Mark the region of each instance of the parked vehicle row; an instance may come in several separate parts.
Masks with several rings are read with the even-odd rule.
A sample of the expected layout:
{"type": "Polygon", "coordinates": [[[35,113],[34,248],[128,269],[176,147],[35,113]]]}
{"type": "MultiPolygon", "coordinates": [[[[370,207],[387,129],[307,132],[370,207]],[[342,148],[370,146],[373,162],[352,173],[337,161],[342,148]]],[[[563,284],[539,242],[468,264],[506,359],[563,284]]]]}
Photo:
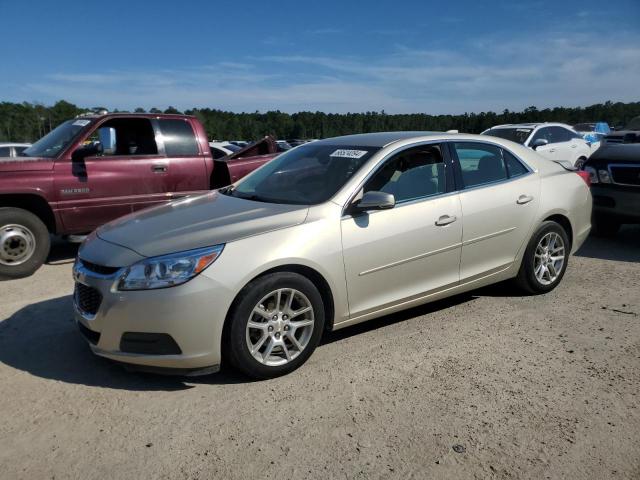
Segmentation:
{"type": "Polygon", "coordinates": [[[571,253],[581,246],[590,230],[591,204],[587,174],[544,159],[526,147],[498,138],[476,135],[396,132],[331,138],[303,145],[284,153],[229,187],[137,212],[98,228],[82,245],[73,270],[75,282],[74,302],[77,324],[95,354],[142,368],[193,374],[215,371],[224,362],[256,378],[269,378],[290,372],[309,359],[325,330],[333,330],[510,278],[530,293],[549,292],[561,282],[571,253]]]}
{"type": "Polygon", "coordinates": [[[513,141],[534,150],[540,155],[550,160],[568,161],[577,168],[581,167],[590,156],[593,151],[590,145],[581,135],[568,125],[560,123],[526,123],[524,124],[511,124],[495,126],[481,133],[485,135],[489,135],[513,141]]]}
{"type": "Polygon", "coordinates": [[[84,115],[65,122],[21,153],[18,157],[0,159],[0,277],[15,278],[32,274],[48,258],[50,233],[61,235],[85,235],[106,222],[135,211],[190,195],[209,191],[232,183],[277,155],[275,143],[270,137],[219,159],[214,158],[203,127],[195,117],[180,115],[132,114],[84,115]]]}

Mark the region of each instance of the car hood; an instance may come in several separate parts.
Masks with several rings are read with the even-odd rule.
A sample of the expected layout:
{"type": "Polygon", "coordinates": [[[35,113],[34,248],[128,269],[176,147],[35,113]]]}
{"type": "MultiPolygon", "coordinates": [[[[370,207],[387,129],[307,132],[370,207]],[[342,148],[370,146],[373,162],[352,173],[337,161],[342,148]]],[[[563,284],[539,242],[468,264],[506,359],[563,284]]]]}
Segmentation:
{"type": "Polygon", "coordinates": [[[54,163],[52,159],[33,157],[0,157],[0,172],[24,171],[47,170],[52,170],[54,163]]]}
{"type": "Polygon", "coordinates": [[[105,241],[125,247],[145,257],[155,256],[225,243],[266,232],[296,225],[304,222],[308,212],[308,206],[274,204],[246,200],[221,194],[216,191],[204,195],[190,197],[129,215],[100,227],[96,232],[98,237],[105,241]]]}

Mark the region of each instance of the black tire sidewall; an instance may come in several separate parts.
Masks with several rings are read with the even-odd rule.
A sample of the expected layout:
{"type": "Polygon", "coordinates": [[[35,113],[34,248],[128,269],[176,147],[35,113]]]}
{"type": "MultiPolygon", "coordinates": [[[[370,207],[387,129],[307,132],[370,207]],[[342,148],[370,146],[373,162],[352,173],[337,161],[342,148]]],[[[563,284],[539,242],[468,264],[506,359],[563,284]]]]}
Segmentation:
{"type": "Polygon", "coordinates": [[[527,289],[532,293],[543,293],[550,292],[559,285],[562,280],[567,268],[571,247],[567,234],[563,227],[557,223],[552,221],[545,221],[536,231],[532,237],[528,245],[523,259],[522,272],[524,282],[527,289]],[[535,275],[535,250],[542,237],[551,232],[557,233],[561,236],[565,246],[565,259],[559,275],[553,283],[549,285],[545,285],[539,282],[535,275]]]}
{"type": "Polygon", "coordinates": [[[319,343],[324,330],[325,318],[325,308],[319,291],[309,279],[299,274],[291,272],[276,272],[259,278],[248,284],[238,295],[227,320],[228,324],[223,337],[223,361],[227,360],[233,366],[247,375],[257,379],[264,379],[277,377],[288,373],[298,368],[309,358],[319,343]],[[253,309],[264,296],[270,292],[281,288],[293,288],[305,294],[313,306],[315,323],[311,338],[307,346],[298,357],[283,366],[265,366],[253,358],[246,344],[246,326],[253,309]]]}
{"type": "Polygon", "coordinates": [[[50,246],[50,238],[48,229],[42,221],[34,214],[26,210],[8,207],[6,208],[0,208],[0,227],[10,224],[22,225],[32,232],[36,241],[35,250],[32,256],[25,262],[19,265],[11,266],[0,264],[0,278],[21,278],[31,275],[45,262],[49,252],[50,246]]]}

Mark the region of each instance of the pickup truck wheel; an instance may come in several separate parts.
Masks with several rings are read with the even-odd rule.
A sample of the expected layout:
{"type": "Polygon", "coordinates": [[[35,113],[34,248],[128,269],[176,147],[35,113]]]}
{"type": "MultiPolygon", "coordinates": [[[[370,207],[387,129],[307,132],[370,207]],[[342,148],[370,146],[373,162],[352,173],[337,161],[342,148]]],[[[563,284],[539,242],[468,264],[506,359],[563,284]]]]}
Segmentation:
{"type": "Polygon", "coordinates": [[[230,313],[223,343],[223,361],[228,360],[230,364],[247,375],[257,379],[273,378],[293,371],[308,359],[320,341],[324,327],[324,307],[320,293],[311,281],[302,275],[290,272],[280,272],[262,276],[248,284],[239,295],[230,313]]]}
{"type": "Polygon", "coordinates": [[[48,255],[50,247],[50,237],[46,226],[36,215],[23,209],[6,207],[8,208],[0,208],[0,278],[5,279],[26,277],[34,273],[44,262],[48,255]]]}

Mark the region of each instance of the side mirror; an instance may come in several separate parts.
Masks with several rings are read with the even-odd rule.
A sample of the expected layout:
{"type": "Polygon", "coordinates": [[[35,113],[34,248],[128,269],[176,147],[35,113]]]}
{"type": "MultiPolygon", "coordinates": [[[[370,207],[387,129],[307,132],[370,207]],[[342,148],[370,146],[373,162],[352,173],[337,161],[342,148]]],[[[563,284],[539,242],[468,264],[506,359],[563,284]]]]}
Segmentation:
{"type": "Polygon", "coordinates": [[[549,143],[548,140],[542,138],[538,138],[530,145],[533,150],[535,150],[540,147],[543,146],[547,145],[549,143]]]}
{"type": "Polygon", "coordinates": [[[377,191],[369,191],[363,194],[361,199],[353,203],[352,206],[353,211],[358,212],[362,212],[372,210],[381,210],[390,209],[395,206],[395,199],[393,195],[388,193],[377,191]]]}
{"type": "Polygon", "coordinates": [[[99,140],[103,150],[101,153],[104,155],[111,155],[115,154],[116,148],[116,132],[115,128],[111,127],[101,127],[98,131],[99,140]]]}
{"type": "Polygon", "coordinates": [[[72,155],[72,161],[83,161],[87,157],[92,156],[99,155],[103,152],[102,145],[98,142],[94,142],[81,146],[74,151],[72,155]]]}

